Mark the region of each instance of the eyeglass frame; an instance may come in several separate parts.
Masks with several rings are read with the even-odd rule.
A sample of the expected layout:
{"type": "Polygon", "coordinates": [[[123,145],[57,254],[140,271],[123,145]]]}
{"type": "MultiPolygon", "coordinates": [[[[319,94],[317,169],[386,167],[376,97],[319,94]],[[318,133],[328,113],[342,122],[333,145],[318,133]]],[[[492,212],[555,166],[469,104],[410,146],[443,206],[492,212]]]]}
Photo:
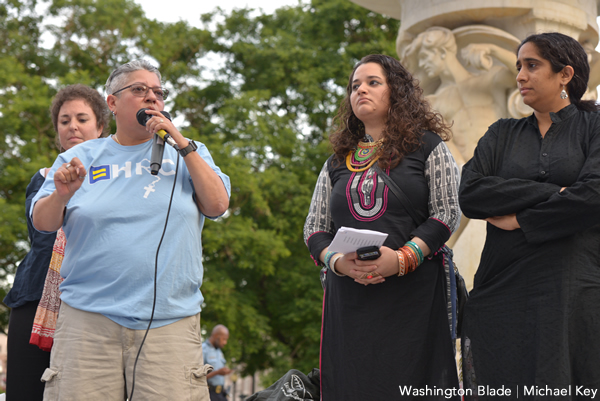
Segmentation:
{"type": "Polygon", "coordinates": [[[156,97],[164,101],[167,99],[169,94],[169,90],[161,87],[150,87],[142,83],[134,83],[130,85],[129,85],[118,90],[112,93],[112,95],[116,95],[118,93],[135,86],[139,86],[146,87],[146,91],[143,96],[138,96],[134,94],[132,95],[139,97],[144,97],[148,95],[149,90],[152,90],[156,97]],[[155,89],[159,89],[163,91],[163,95],[161,99],[154,90],[155,89]]]}

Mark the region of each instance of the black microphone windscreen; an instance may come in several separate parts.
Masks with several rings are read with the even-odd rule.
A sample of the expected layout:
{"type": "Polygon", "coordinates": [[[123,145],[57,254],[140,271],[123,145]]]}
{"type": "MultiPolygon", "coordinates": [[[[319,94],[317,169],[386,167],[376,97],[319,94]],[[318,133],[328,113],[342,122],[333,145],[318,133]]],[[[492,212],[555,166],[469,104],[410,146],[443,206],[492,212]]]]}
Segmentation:
{"type": "Polygon", "coordinates": [[[136,117],[139,124],[143,126],[146,126],[147,121],[151,118],[152,118],[152,115],[146,114],[145,111],[149,109],[145,108],[142,108],[136,113],[136,117]]]}
{"type": "Polygon", "coordinates": [[[172,119],[170,115],[170,113],[167,113],[169,112],[162,110],[164,111],[160,111],[163,115],[164,116],[171,121],[172,119]]]}
{"type": "MultiPolygon", "coordinates": [[[[136,117],[139,124],[145,126],[147,122],[153,116],[150,114],[146,114],[145,110],[149,110],[146,108],[142,108],[136,113],[136,117]]],[[[172,120],[170,115],[168,112],[163,110],[164,111],[160,111],[163,115],[164,116],[171,121],[172,120]]]]}

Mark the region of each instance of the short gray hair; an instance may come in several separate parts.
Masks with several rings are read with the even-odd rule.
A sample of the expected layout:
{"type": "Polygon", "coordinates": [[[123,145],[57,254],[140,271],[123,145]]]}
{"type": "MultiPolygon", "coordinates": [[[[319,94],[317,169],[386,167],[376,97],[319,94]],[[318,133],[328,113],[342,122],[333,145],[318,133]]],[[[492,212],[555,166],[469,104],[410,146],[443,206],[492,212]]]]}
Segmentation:
{"type": "Polygon", "coordinates": [[[150,62],[144,59],[137,59],[122,65],[118,67],[112,72],[107,80],[105,87],[106,94],[110,95],[123,86],[130,73],[141,70],[145,70],[156,74],[160,82],[162,82],[160,73],[157,67],[153,66],[150,62]]]}

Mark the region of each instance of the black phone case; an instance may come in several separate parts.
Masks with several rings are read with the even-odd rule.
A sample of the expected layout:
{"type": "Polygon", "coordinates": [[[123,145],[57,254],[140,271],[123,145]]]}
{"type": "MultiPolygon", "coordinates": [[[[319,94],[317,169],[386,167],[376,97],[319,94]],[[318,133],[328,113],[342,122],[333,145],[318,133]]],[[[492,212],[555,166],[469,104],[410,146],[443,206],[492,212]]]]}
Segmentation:
{"type": "Polygon", "coordinates": [[[370,246],[366,247],[363,247],[356,250],[358,257],[359,260],[371,260],[378,259],[381,255],[381,254],[378,247],[374,246],[370,246]]]}

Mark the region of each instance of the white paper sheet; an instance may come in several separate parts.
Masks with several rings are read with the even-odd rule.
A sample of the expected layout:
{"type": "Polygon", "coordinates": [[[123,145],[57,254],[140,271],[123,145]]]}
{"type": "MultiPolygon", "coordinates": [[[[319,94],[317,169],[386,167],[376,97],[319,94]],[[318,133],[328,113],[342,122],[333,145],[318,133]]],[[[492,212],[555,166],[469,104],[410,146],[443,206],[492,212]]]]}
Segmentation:
{"type": "Polygon", "coordinates": [[[337,232],[335,237],[329,247],[329,251],[337,252],[345,254],[347,253],[354,252],[359,248],[367,246],[374,246],[381,247],[389,234],[371,230],[356,229],[345,227],[341,227],[337,232]]]}

